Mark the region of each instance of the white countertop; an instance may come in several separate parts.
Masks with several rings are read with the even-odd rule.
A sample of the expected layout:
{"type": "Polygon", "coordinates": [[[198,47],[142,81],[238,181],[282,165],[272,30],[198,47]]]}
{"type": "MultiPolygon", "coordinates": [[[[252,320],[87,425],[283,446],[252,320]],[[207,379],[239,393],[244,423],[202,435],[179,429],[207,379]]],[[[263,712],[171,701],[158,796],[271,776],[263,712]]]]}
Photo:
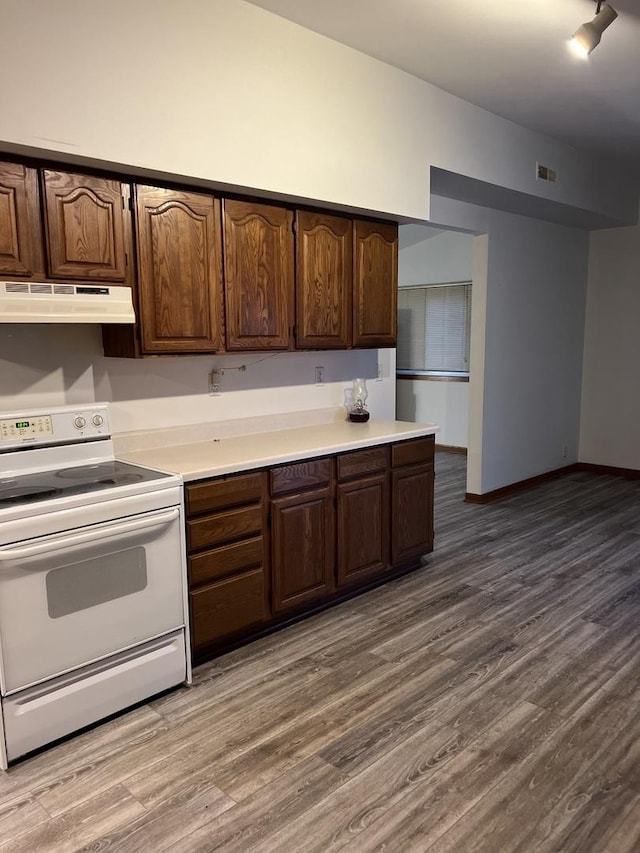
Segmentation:
{"type": "Polygon", "coordinates": [[[121,450],[116,454],[121,460],[182,475],[185,481],[189,481],[270,466],[302,459],[331,454],[433,434],[439,429],[435,424],[423,424],[395,421],[373,421],[361,425],[344,421],[278,429],[267,432],[207,439],[188,443],[142,449],[121,450]]]}

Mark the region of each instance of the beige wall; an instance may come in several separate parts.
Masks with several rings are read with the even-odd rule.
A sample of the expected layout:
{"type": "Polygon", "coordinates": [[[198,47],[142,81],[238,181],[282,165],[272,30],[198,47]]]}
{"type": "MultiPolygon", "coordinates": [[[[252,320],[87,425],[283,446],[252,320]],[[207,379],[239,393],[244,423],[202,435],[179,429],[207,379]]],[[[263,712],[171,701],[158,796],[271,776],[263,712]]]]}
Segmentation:
{"type": "Polygon", "coordinates": [[[88,158],[366,209],[417,219],[429,219],[429,168],[433,166],[523,193],[637,222],[638,190],[608,161],[585,154],[477,108],[407,74],[239,0],[1,0],[2,46],[0,53],[0,80],[4,81],[0,119],[0,150],[9,147],[59,152],[70,158],[88,158]],[[551,165],[560,176],[556,185],[535,181],[536,160],[551,165]]]}
{"type": "Polygon", "coordinates": [[[474,239],[474,256],[469,401],[470,421],[468,455],[467,492],[484,493],[566,465],[578,459],[580,411],[588,255],[588,232],[440,198],[432,197],[432,207],[440,224],[450,223],[487,236],[474,239]]]}
{"type": "Polygon", "coordinates": [[[640,394],[638,390],[638,368],[640,364],[640,227],[593,231],[590,236],[589,266],[580,439],[580,461],[625,468],[640,469],[640,394]]]}
{"type": "MultiPolygon", "coordinates": [[[[239,0],[61,0],[0,0],[2,21],[0,151],[47,153],[71,162],[98,161],[209,182],[374,211],[487,233],[486,329],[472,334],[473,373],[470,391],[474,436],[469,457],[474,479],[469,491],[485,491],[562,464],[562,446],[569,445],[569,459],[576,457],[586,262],[581,255],[586,236],[533,220],[471,210],[473,206],[430,204],[429,175],[431,165],[498,186],[637,223],[638,189],[610,163],[576,151],[463,102],[426,83],[239,0]],[[554,186],[535,181],[535,161],[551,164],[561,178],[554,186]]],[[[121,361],[103,360],[96,330],[21,328],[3,329],[0,344],[0,406],[99,397],[114,400],[118,429],[135,428],[186,415],[189,421],[274,407],[285,411],[333,404],[342,394],[343,383],[357,371],[375,379],[378,356],[344,353],[327,362],[328,386],[322,391],[311,384],[316,355],[279,356],[249,370],[252,387],[241,387],[239,377],[220,398],[209,398],[205,385],[210,359],[121,361]]],[[[393,411],[394,383],[390,377],[373,387],[382,412],[393,411]]]]}
{"type": "Polygon", "coordinates": [[[301,411],[342,406],[345,390],[355,376],[365,376],[369,391],[368,408],[376,419],[394,419],[395,350],[356,350],[348,352],[262,353],[222,356],[163,357],[138,360],[103,358],[99,327],[66,325],[6,325],[0,325],[0,411],[99,401],[110,402],[112,426],[116,432],[301,411]],[[209,395],[208,374],[214,365],[228,370],[220,379],[220,396],[209,395]],[[321,387],[315,384],[315,365],[325,367],[325,382],[321,387]],[[228,368],[246,363],[248,370],[241,372],[228,368]]]}

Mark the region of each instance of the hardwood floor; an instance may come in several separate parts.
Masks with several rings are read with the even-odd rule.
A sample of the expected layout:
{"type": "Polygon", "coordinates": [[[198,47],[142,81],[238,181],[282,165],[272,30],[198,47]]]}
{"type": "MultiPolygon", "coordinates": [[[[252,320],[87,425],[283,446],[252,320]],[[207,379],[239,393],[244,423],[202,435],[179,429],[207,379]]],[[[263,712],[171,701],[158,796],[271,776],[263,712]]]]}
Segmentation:
{"type": "Polygon", "coordinates": [[[529,851],[640,851],[640,482],[578,472],[492,505],[464,504],[464,456],[438,453],[436,483],[436,550],[422,570],[196,669],[195,686],[173,692],[13,766],[0,777],[0,850],[5,851],[288,851],[529,851]]]}

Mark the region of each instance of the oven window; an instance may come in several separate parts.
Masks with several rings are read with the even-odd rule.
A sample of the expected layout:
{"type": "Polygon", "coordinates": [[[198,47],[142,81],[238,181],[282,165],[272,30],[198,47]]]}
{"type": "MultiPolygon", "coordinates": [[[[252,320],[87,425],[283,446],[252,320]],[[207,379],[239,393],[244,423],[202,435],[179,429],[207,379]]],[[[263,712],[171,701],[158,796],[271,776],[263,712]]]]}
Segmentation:
{"type": "Polygon", "coordinates": [[[147,586],[147,576],[146,555],[144,547],[136,547],[127,550],[96,557],[85,561],[63,566],[48,572],[46,578],[46,587],[49,617],[58,618],[141,591],[147,586]]]}

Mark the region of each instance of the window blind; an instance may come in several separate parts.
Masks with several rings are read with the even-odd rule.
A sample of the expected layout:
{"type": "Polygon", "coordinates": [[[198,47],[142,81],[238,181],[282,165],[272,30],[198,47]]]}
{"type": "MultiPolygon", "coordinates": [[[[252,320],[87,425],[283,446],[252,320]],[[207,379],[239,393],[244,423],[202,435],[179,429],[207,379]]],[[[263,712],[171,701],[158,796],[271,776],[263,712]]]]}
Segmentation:
{"type": "Polygon", "coordinates": [[[447,372],[469,372],[469,356],[471,289],[471,283],[400,288],[398,295],[398,330],[397,369],[421,370],[447,372]]]}

